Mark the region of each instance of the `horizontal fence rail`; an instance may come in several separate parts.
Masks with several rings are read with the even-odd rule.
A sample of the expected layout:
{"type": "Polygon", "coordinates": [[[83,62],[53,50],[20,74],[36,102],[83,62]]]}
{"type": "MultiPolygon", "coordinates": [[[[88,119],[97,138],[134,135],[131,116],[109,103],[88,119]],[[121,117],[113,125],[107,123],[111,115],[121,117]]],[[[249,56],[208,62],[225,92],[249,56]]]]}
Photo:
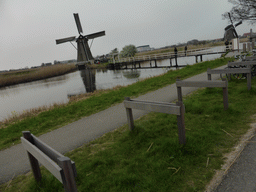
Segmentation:
{"type": "Polygon", "coordinates": [[[161,102],[142,101],[136,100],[132,100],[128,97],[126,97],[124,102],[124,106],[126,109],[128,125],[129,125],[131,131],[135,130],[134,129],[134,122],[133,118],[132,109],[135,109],[144,110],[157,112],[171,114],[177,115],[177,122],[178,128],[179,142],[180,144],[184,144],[186,143],[185,132],[185,125],[184,121],[185,108],[182,102],[177,102],[176,104],[161,102]]]}
{"type": "Polygon", "coordinates": [[[219,80],[211,81],[185,81],[177,80],[176,82],[176,86],[179,87],[227,87],[227,81],[217,81],[219,80]]]}
{"type": "Polygon", "coordinates": [[[163,113],[171,114],[180,115],[180,107],[175,104],[170,103],[156,102],[145,101],[131,100],[125,100],[124,102],[124,106],[127,108],[139,109],[142,110],[158,112],[163,113]]]}
{"type": "Polygon", "coordinates": [[[40,181],[41,179],[41,173],[38,161],[58,179],[64,186],[65,191],[69,192],[73,191],[77,191],[76,185],[74,177],[75,177],[77,173],[76,172],[75,163],[69,159],[70,158],[64,156],[46,144],[41,141],[36,137],[28,131],[23,131],[23,137],[21,137],[21,141],[24,148],[27,151],[30,162],[31,167],[36,181],[40,181]]]}
{"type": "Polygon", "coordinates": [[[251,67],[252,65],[256,65],[256,61],[242,61],[240,62],[232,62],[228,63],[228,67],[241,66],[251,67]]]}
{"type": "Polygon", "coordinates": [[[207,87],[211,88],[216,87],[221,87],[223,90],[223,101],[224,109],[227,110],[228,108],[228,82],[227,80],[221,81],[186,81],[176,80],[176,84],[178,97],[178,101],[182,102],[182,91],[181,87],[207,87]]]}

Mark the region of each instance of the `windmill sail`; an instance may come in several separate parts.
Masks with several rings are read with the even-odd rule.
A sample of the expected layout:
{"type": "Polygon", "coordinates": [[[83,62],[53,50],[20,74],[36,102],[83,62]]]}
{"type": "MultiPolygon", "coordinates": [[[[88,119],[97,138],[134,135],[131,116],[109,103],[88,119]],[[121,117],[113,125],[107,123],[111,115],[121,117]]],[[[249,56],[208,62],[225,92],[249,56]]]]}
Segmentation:
{"type": "Polygon", "coordinates": [[[101,31],[101,32],[94,33],[92,34],[86,35],[87,39],[92,39],[103,36],[105,35],[105,31],[101,31]]]}
{"type": "Polygon", "coordinates": [[[74,16],[78,31],[79,34],[83,33],[82,27],[80,21],[78,13],[74,13],[74,16]]]}
{"type": "Polygon", "coordinates": [[[67,42],[74,41],[76,38],[76,36],[74,36],[70,37],[61,39],[57,39],[56,42],[56,44],[59,44],[67,42]]]}

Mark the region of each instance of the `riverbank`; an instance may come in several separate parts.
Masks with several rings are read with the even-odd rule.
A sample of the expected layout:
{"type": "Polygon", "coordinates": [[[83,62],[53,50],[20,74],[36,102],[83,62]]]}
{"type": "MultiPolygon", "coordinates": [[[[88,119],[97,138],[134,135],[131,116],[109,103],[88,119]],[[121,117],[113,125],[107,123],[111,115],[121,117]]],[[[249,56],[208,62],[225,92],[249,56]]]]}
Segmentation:
{"type": "Polygon", "coordinates": [[[20,70],[16,71],[11,71],[0,73],[0,88],[13,85],[17,85],[17,84],[30,82],[34,81],[41,80],[66,74],[77,70],[77,67],[73,64],[60,64],[58,65],[54,65],[41,67],[33,69],[20,70]]]}
{"type": "MultiPolygon", "coordinates": [[[[223,162],[223,153],[229,152],[231,148],[248,129],[248,124],[253,120],[249,117],[256,112],[255,105],[251,105],[252,102],[256,102],[256,93],[253,86],[251,91],[247,91],[246,80],[237,80],[233,79],[229,83],[229,99],[230,103],[229,110],[223,111],[222,92],[220,88],[206,89],[202,89],[183,99],[186,107],[186,112],[185,119],[186,125],[187,145],[181,147],[178,143],[176,117],[172,115],[161,114],[157,113],[151,113],[135,122],[136,132],[131,134],[127,126],[122,127],[112,132],[106,134],[100,138],[90,143],[67,154],[72,160],[76,162],[78,177],[76,178],[79,191],[143,191],[203,191],[205,186],[211,179],[217,168],[218,170],[223,162]]],[[[8,191],[14,191],[19,189],[23,191],[62,191],[62,185],[44,169],[43,174],[43,182],[36,184],[31,173],[26,175],[21,176],[1,186],[1,189],[8,191]]],[[[157,84],[163,78],[158,78],[149,85],[153,86],[157,84]]],[[[180,79],[184,78],[184,74],[175,74],[176,78],[181,75],[180,79]]],[[[173,81],[169,73],[168,80],[173,81]]],[[[181,69],[186,73],[192,72],[181,69]]],[[[198,69],[204,67],[199,65],[198,69]]],[[[206,79],[206,74],[202,76],[206,79]]]]}

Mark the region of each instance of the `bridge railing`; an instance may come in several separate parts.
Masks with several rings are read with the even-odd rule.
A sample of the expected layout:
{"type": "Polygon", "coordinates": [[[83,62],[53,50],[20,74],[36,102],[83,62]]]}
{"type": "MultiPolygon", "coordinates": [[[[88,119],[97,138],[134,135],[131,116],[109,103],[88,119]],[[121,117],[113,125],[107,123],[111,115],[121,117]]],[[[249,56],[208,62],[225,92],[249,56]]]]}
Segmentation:
{"type": "MultiPolygon", "coordinates": [[[[175,57],[175,53],[172,51],[170,52],[160,53],[156,54],[144,55],[133,57],[121,58],[109,61],[111,62],[109,63],[120,63],[136,61],[147,61],[156,59],[169,58],[175,57]]],[[[195,54],[196,52],[205,51],[213,47],[205,47],[207,48],[192,49],[187,51],[187,56],[195,54]]],[[[185,56],[185,51],[178,51],[178,56],[185,56]]]]}

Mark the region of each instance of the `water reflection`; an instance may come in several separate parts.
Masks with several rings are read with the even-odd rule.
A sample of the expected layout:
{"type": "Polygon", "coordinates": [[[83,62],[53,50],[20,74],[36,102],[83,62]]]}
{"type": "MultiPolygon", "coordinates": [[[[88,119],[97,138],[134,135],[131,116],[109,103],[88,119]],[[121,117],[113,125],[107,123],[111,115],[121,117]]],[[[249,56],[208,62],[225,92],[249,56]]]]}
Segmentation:
{"type": "Polygon", "coordinates": [[[90,68],[86,69],[80,70],[80,74],[82,78],[85,88],[87,93],[92,92],[94,92],[96,89],[96,79],[95,81],[96,70],[92,69],[88,69],[90,68]]]}
{"type": "Polygon", "coordinates": [[[137,70],[131,70],[129,71],[125,71],[123,72],[123,76],[127,78],[128,79],[138,79],[140,77],[141,73],[141,71],[137,70]]]}

